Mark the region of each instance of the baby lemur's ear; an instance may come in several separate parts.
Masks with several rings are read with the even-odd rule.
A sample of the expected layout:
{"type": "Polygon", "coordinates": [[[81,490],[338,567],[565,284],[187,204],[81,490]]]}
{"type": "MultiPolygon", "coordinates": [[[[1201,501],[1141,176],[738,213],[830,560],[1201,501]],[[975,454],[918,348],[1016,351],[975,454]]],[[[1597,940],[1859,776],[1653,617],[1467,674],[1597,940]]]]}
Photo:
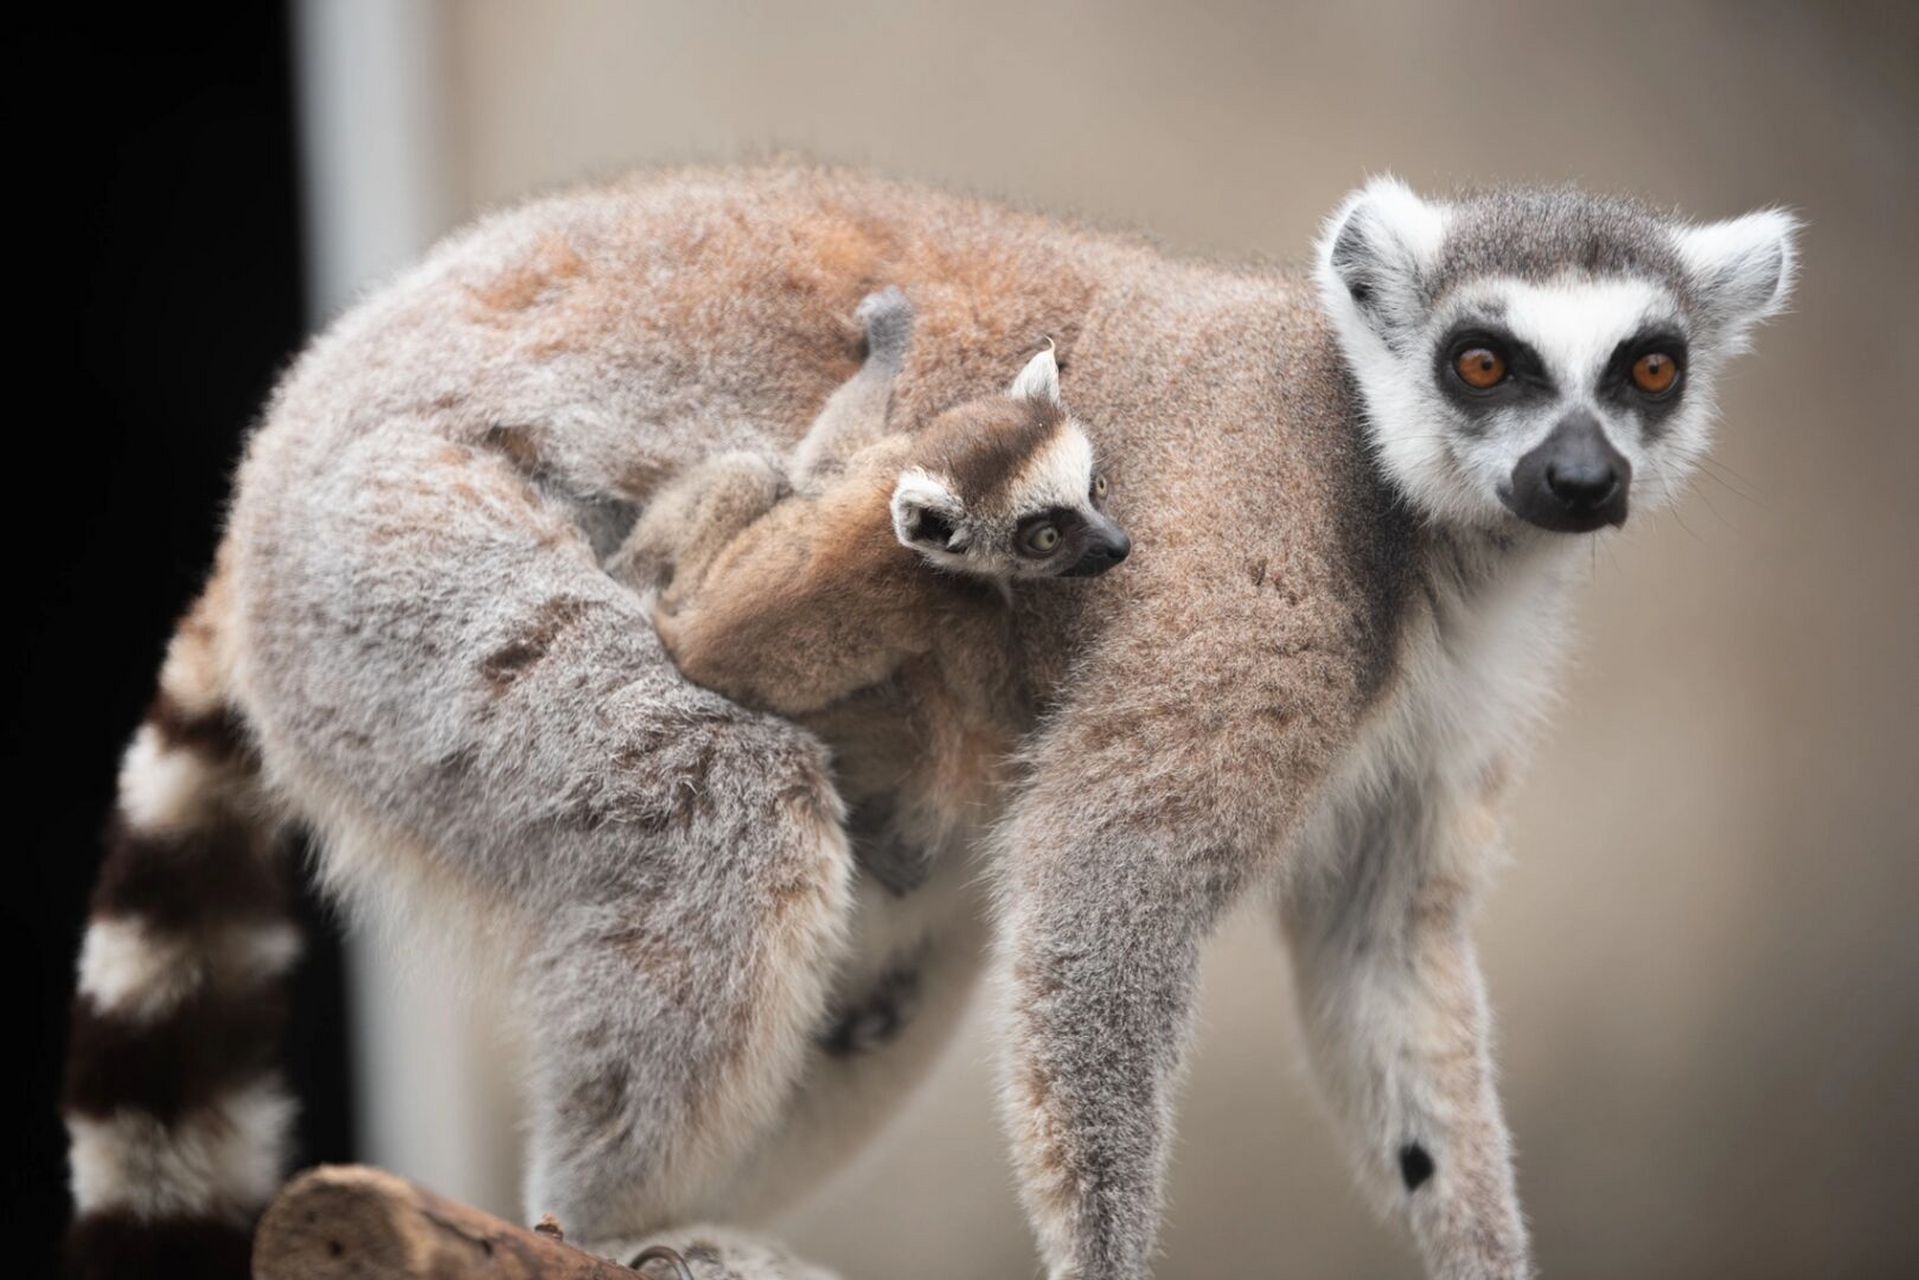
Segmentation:
{"type": "Polygon", "coordinates": [[[1036,399],[1058,406],[1061,402],[1058,367],[1051,340],[1044,349],[1028,362],[1009,386],[1007,394],[1014,399],[1026,398],[1036,399]]]}
{"type": "Polygon", "coordinates": [[[956,543],[964,510],[962,502],[943,479],[915,466],[900,476],[891,499],[891,511],[896,537],[903,546],[926,553],[956,552],[961,549],[956,543]]]}

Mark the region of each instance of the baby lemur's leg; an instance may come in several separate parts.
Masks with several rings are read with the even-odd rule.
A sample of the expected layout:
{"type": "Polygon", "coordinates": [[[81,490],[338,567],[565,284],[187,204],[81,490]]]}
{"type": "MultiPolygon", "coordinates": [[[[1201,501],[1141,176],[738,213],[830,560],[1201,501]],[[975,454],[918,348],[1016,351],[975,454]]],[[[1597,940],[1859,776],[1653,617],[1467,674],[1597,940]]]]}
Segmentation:
{"type": "Polygon", "coordinates": [[[673,586],[680,592],[697,590],[712,562],[741,531],[767,513],[789,490],[786,475],[771,458],[750,452],[726,452],[694,465],[654,494],[622,547],[606,565],[610,575],[638,591],[673,586]]]}
{"type": "Polygon", "coordinates": [[[695,465],[664,487],[650,500],[627,540],[606,566],[615,578],[638,590],[672,588],[673,597],[686,598],[698,592],[710,567],[731,542],[797,486],[807,496],[815,496],[842,473],[847,458],[884,437],[893,387],[910,344],[914,311],[901,290],[890,288],[866,296],[855,313],[865,323],[868,354],[860,371],[834,391],[794,451],[792,464],[784,470],[769,457],[747,452],[723,453],[695,465]]]}
{"type": "Polygon", "coordinates": [[[910,347],[914,321],[914,309],[901,289],[890,287],[867,296],[854,313],[865,325],[867,356],[859,372],[835,390],[805,436],[794,449],[791,470],[795,486],[803,493],[817,492],[840,473],[849,457],[886,435],[893,388],[910,347]]]}
{"type": "Polygon", "coordinates": [[[743,703],[791,715],[803,714],[887,676],[897,663],[901,627],[878,630],[874,614],[846,609],[846,565],[822,562],[815,554],[825,520],[819,500],[790,495],[778,500],[779,475],[755,454],[728,454],[696,467],[661,493],[607,567],[611,576],[648,595],[649,623],[686,678],[743,703]]]}
{"type": "Polygon", "coordinates": [[[327,875],[375,919],[402,919],[419,934],[444,938],[465,969],[501,959],[531,1022],[533,1127],[527,1209],[554,1213],[584,1243],[661,1229],[702,1211],[786,1105],[825,1010],[828,983],[844,945],[852,865],[824,750],[805,733],[690,686],[669,665],[636,597],[602,572],[584,538],[500,458],[397,427],[363,438],[298,485],[245,487],[234,521],[247,591],[248,702],[271,772],[320,831],[327,875]]]}
{"type": "Polygon", "coordinates": [[[1468,926],[1478,870],[1496,834],[1492,817],[1476,804],[1436,811],[1430,799],[1390,796],[1345,836],[1357,847],[1344,851],[1345,873],[1336,883],[1303,886],[1282,911],[1314,1064],[1355,1149],[1363,1184],[1381,1205],[1408,1218],[1430,1276],[1456,1280],[1530,1276],[1527,1238],[1516,1200],[1509,1139],[1495,1091],[1485,994],[1468,926]]]}
{"type": "Polygon", "coordinates": [[[871,517],[837,489],[821,501],[794,495],[734,536],[693,581],[676,575],[660,596],[651,620],[665,648],[686,678],[741,702],[788,715],[805,715],[890,675],[907,653],[924,649],[923,633],[938,624],[927,605],[916,610],[905,586],[883,588],[859,577],[864,566],[843,553],[846,533],[871,517]],[[862,600],[863,608],[848,608],[848,600],[862,600]]]}

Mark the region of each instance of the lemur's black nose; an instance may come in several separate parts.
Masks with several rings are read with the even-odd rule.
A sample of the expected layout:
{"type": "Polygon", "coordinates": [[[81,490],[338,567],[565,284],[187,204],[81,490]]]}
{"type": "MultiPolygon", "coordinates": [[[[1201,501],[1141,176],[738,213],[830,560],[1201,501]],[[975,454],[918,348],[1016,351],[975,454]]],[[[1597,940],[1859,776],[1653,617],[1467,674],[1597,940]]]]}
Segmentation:
{"type": "Polygon", "coordinates": [[[1115,525],[1099,531],[1090,539],[1080,556],[1063,576],[1098,576],[1125,560],[1130,553],[1131,545],[1129,536],[1115,525]]]}
{"type": "Polygon", "coordinates": [[[1565,416],[1543,442],[1527,453],[1514,467],[1510,492],[1500,495],[1510,511],[1539,527],[1562,532],[1588,532],[1607,525],[1623,525],[1627,514],[1632,465],[1609,441],[1599,420],[1591,413],[1580,409],[1565,416]]]}
{"type": "Polygon", "coordinates": [[[1547,464],[1544,479],[1549,490],[1568,508],[1577,510],[1601,507],[1617,488],[1620,480],[1619,471],[1608,458],[1596,451],[1583,450],[1570,456],[1557,458],[1547,464]]]}

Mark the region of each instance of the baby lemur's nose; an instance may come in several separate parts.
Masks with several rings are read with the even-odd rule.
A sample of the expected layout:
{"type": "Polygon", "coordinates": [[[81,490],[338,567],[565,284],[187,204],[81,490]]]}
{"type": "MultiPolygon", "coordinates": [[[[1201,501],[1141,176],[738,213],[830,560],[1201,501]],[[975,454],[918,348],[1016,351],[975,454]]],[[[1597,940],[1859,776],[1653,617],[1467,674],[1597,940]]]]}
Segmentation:
{"type": "Polygon", "coordinates": [[[1127,558],[1131,549],[1130,539],[1123,530],[1114,527],[1098,533],[1090,540],[1077,561],[1066,572],[1066,576],[1098,576],[1127,558]]]}

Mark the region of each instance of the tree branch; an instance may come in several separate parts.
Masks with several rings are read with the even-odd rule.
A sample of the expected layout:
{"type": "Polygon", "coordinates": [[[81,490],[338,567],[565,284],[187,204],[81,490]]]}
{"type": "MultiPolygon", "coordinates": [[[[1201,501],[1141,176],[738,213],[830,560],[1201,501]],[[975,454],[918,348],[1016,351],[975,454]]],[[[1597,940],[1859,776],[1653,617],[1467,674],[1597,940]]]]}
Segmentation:
{"type": "MultiPolygon", "coordinates": [[[[424,1190],[388,1172],[360,1166],[322,1166],[302,1174],[287,1185],[268,1208],[255,1235],[253,1265],[255,1280],[418,1280],[458,1275],[476,1280],[633,1280],[638,1273],[565,1244],[550,1219],[533,1232],[424,1190]]],[[[667,1276],[674,1268],[661,1267],[657,1274],[667,1276]]]]}

